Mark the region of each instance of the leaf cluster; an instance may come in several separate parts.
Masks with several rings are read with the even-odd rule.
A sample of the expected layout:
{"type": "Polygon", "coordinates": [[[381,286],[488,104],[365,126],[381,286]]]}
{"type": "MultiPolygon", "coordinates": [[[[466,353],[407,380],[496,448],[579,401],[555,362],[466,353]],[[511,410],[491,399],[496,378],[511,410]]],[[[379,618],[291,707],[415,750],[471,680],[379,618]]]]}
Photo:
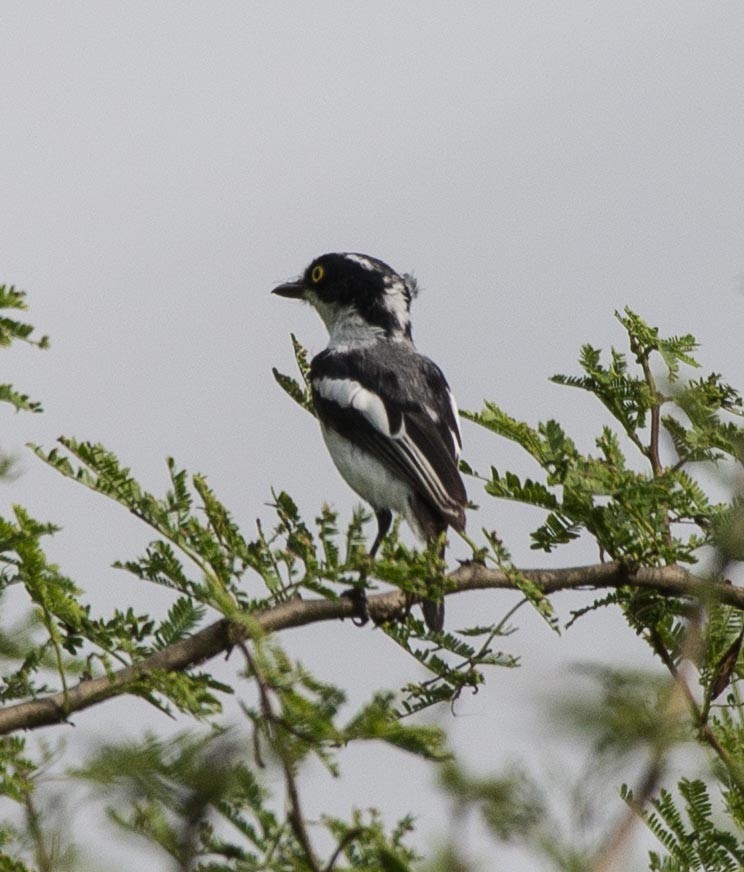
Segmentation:
{"type": "Polygon", "coordinates": [[[669,853],[650,856],[651,869],[733,869],[741,866],[742,799],[744,788],[744,729],[739,689],[743,627],[741,612],[714,600],[700,580],[700,600],[696,603],[632,587],[634,567],[697,563],[704,545],[717,549],[719,568],[742,559],[742,500],[714,505],[707,496],[704,476],[714,469],[731,469],[741,462],[744,436],[742,397],[716,373],[683,380],[683,367],[699,369],[692,335],[664,338],[628,308],[617,317],[627,336],[629,353],[612,349],[608,357],[589,344],[581,348],[579,375],[553,377],[556,384],[586,391],[612,416],[594,440],[596,452],[584,454],[556,420],[530,427],[487,401],[480,413],[464,413],[470,420],[520,445],[538,465],[542,478],[526,479],[492,468],[489,476],[480,476],[487,494],[533,506],[544,513],[544,519],[532,535],[532,548],[551,552],[584,534],[595,541],[602,559],[614,560],[627,571],[629,584],[577,611],[572,619],[602,606],[619,605],[630,627],[645,639],[671,676],[671,685],[660,684],[649,699],[649,686],[635,679],[615,676],[606,684],[601,716],[573,707],[572,718],[599,728],[597,753],[646,747],[658,767],[674,741],[696,735],[717,758],[716,775],[730,831],[714,825],[706,785],[697,781],[680,781],[679,791],[693,826],[687,831],[673,795],[663,790],[650,813],[637,808],[669,853]],[[699,691],[691,693],[678,669],[686,658],[698,667],[699,691]],[[678,722],[679,699],[686,701],[688,721],[678,722]]]}
{"type": "MultiPolygon", "coordinates": [[[[680,798],[684,804],[684,812],[679,811],[678,802],[670,791],[662,789],[658,797],[651,801],[651,810],[638,809],[649,828],[666,850],[664,855],[652,850],[649,855],[651,872],[690,872],[694,870],[724,872],[736,872],[744,866],[744,845],[737,834],[720,826],[717,822],[709,790],[703,780],[682,778],[677,787],[680,798]]],[[[632,791],[625,785],[621,792],[623,799],[633,808],[635,803],[632,791]]]]}
{"type": "MultiPolygon", "coordinates": [[[[255,872],[266,869],[296,872],[310,868],[303,849],[260,771],[246,761],[247,737],[235,731],[214,730],[208,733],[180,733],[166,741],[152,734],[135,743],[120,743],[103,746],[74,774],[95,789],[106,800],[112,820],[126,831],[147,839],[175,861],[178,868],[208,872],[255,872]]],[[[375,811],[354,810],[348,822],[337,817],[324,817],[312,828],[328,833],[337,847],[323,869],[346,868],[407,870],[415,854],[404,842],[412,827],[410,819],[404,819],[389,833],[385,830],[381,816],[375,811]]]]}
{"type": "MultiPolygon", "coordinates": [[[[42,349],[50,347],[48,337],[43,336],[38,339],[33,338],[34,326],[18,320],[13,315],[2,313],[0,317],[0,347],[6,348],[16,341],[21,341],[42,349]]],[[[0,401],[9,403],[18,411],[42,412],[41,403],[33,400],[27,395],[16,390],[9,384],[0,384],[0,401]]],[[[27,310],[26,296],[25,292],[4,284],[0,284],[0,312],[7,310],[14,312],[27,310]]]]}
{"type": "Polygon", "coordinates": [[[587,532],[596,542],[601,554],[631,566],[696,562],[700,547],[712,541],[710,526],[723,507],[712,505],[689,465],[702,460],[738,459],[744,428],[729,416],[741,414],[741,397],[716,374],[679,385],[681,365],[698,367],[692,353],[697,345],[691,335],[662,339],[657,331],[628,309],[617,317],[627,332],[631,355],[612,348],[608,362],[604,363],[600,350],[585,344],[580,355],[581,376],[554,375],[553,382],[589,392],[609,411],[617,426],[604,425],[594,441],[597,453],[583,454],[557,421],[551,420],[534,427],[516,420],[489,401],[479,413],[463,412],[468,419],[520,445],[544,471],[544,483],[491,469],[490,476],[483,478],[485,490],[490,495],[531,505],[547,513],[544,522],[532,533],[532,547],[549,552],[587,532]],[[654,371],[655,359],[664,367],[670,393],[660,393],[654,371]],[[635,449],[637,460],[629,459],[623,448],[624,439],[635,449]]]}

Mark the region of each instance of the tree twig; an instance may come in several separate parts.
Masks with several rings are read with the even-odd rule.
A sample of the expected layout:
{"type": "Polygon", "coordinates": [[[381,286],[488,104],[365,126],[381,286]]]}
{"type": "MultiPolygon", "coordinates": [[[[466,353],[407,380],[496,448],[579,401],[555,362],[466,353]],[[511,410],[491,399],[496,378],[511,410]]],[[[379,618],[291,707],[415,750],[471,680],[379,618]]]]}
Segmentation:
{"type": "MultiPolygon", "coordinates": [[[[673,742],[681,718],[685,713],[690,690],[680,675],[663,641],[655,630],[649,632],[649,640],[654,650],[671,672],[671,683],[659,715],[660,727],[651,751],[651,755],[638,786],[633,792],[633,797],[618,820],[593,861],[591,872],[611,872],[627,868],[627,848],[637,822],[643,819],[643,810],[655,793],[663,773],[665,760],[673,742]]],[[[693,635],[688,628],[682,647],[683,656],[690,657],[694,655],[696,647],[692,639],[693,635]]],[[[701,610],[699,605],[689,627],[698,625],[701,610]]]]}
{"type": "Polygon", "coordinates": [[[638,786],[633,793],[633,803],[628,805],[591,864],[591,872],[619,872],[627,867],[627,846],[643,808],[655,793],[663,771],[664,753],[661,748],[656,748],[646,767],[638,786]]]}
{"type": "MultiPolygon", "coordinates": [[[[689,710],[693,722],[701,738],[719,758],[729,775],[732,783],[743,797],[744,795],[744,772],[739,764],[721,743],[718,737],[707,721],[686,679],[663,644],[659,641],[654,647],[673,678],[683,697],[689,710]]],[[[682,656],[686,656],[684,649],[682,656]]]]}
{"type": "MultiPolygon", "coordinates": [[[[321,872],[321,868],[308,833],[297,787],[295,772],[295,763],[282,743],[274,742],[274,748],[281,761],[285,782],[289,807],[288,819],[294,833],[304,853],[311,872],[321,872]]],[[[270,729],[281,729],[283,725],[280,719],[275,715],[270,693],[270,687],[245,643],[241,640],[238,645],[244,656],[250,672],[254,678],[258,687],[261,711],[270,729]]]]}
{"type": "Polygon", "coordinates": [[[346,832],[340,841],[322,872],[332,872],[338,860],[340,859],[343,852],[349,844],[360,836],[363,832],[361,828],[353,828],[346,832]]]}

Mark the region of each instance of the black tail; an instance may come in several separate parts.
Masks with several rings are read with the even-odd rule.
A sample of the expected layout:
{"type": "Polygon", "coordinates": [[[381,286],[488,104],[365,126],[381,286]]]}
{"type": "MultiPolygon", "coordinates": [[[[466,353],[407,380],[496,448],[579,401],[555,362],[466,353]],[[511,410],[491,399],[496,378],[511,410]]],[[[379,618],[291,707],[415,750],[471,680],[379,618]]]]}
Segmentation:
{"type": "MultiPolygon", "coordinates": [[[[423,500],[414,498],[412,504],[417,513],[417,519],[425,531],[429,543],[434,539],[442,537],[447,528],[447,522],[441,516],[437,516],[432,509],[423,500]]],[[[444,627],[445,609],[443,599],[436,600],[424,599],[421,603],[424,619],[429,630],[433,632],[441,632],[444,627]]],[[[445,551],[445,542],[442,538],[440,556],[444,561],[445,551]]]]}
{"type": "Polygon", "coordinates": [[[440,632],[444,629],[445,608],[443,600],[434,601],[424,599],[421,604],[425,622],[429,630],[433,632],[440,632]]]}

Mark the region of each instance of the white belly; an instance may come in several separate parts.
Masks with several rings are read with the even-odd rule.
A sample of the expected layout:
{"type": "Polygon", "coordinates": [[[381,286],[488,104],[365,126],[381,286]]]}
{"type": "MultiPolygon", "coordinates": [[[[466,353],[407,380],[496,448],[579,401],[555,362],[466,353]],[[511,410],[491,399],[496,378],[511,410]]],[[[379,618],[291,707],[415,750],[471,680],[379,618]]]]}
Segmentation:
{"type": "Polygon", "coordinates": [[[412,513],[409,501],[411,490],[407,484],[393,474],[379,461],[367,452],[342,437],[334,430],[320,425],[329,452],[337,469],[348,484],[358,495],[376,510],[388,508],[402,515],[418,536],[422,535],[412,513]]]}

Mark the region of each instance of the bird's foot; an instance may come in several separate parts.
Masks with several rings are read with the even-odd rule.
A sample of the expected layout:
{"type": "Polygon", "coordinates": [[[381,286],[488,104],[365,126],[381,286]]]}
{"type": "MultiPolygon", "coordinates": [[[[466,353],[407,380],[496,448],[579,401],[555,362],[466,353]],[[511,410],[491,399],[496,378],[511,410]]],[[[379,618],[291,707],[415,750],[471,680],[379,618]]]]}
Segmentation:
{"type": "Polygon", "coordinates": [[[365,589],[360,587],[354,587],[343,592],[340,596],[350,599],[356,608],[356,614],[351,618],[354,625],[360,627],[364,626],[368,623],[370,618],[367,606],[367,598],[365,589]]]}

